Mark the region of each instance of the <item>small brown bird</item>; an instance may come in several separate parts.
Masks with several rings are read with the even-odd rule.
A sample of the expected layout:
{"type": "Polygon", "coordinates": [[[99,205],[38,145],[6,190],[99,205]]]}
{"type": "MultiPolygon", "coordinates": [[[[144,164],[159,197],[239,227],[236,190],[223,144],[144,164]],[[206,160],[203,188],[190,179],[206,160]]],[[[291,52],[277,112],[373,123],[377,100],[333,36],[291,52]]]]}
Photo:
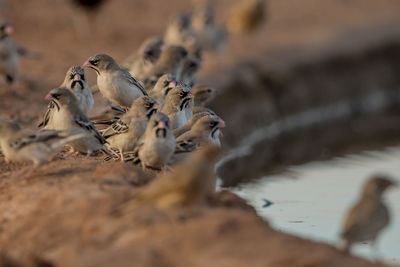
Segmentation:
{"type": "Polygon", "coordinates": [[[158,80],[162,75],[167,74],[173,75],[178,82],[180,80],[183,68],[184,62],[188,54],[187,50],[181,46],[170,46],[165,48],[162,53],[158,61],[147,71],[143,77],[139,77],[141,81],[142,81],[146,88],[152,88],[158,80]]]}
{"type": "Polygon", "coordinates": [[[88,116],[92,109],[94,104],[93,96],[88,84],[85,73],[84,69],[80,66],[73,66],[68,69],[63,84],[58,87],[64,87],[72,91],[76,97],[78,101],[80,107],[84,114],[88,116]]]}
{"type": "Polygon", "coordinates": [[[196,39],[199,44],[204,50],[213,51],[213,50],[222,51],[226,43],[227,39],[227,32],[223,27],[216,25],[214,11],[214,5],[210,3],[203,5],[199,6],[195,11],[192,17],[192,23],[191,23],[196,39]]]}
{"type": "Polygon", "coordinates": [[[197,72],[200,68],[201,62],[201,58],[199,58],[191,54],[189,54],[189,55],[185,60],[183,65],[182,72],[180,80],[180,83],[184,84],[188,86],[193,86],[195,83],[195,76],[197,72]]]}
{"type": "Polygon", "coordinates": [[[146,170],[161,171],[170,159],[173,154],[175,150],[176,143],[175,138],[170,128],[168,116],[160,112],[159,112],[152,116],[147,126],[146,130],[141,139],[134,153],[135,157],[134,162],[136,164],[140,163],[142,167],[146,170]]]}
{"type": "Polygon", "coordinates": [[[188,112],[191,118],[191,104],[193,101],[193,95],[189,88],[185,86],[178,85],[169,91],[165,99],[165,103],[161,111],[166,114],[170,118],[171,124],[171,128],[174,129],[184,126],[188,119],[188,112]]]}
{"type": "Polygon", "coordinates": [[[137,145],[140,138],[146,130],[146,127],[151,116],[156,113],[159,106],[156,100],[148,96],[142,96],[135,100],[128,112],[119,119],[114,122],[107,128],[101,131],[109,144],[108,147],[118,149],[120,154],[121,161],[124,161],[124,152],[133,151],[137,145]]]}
{"type": "Polygon", "coordinates": [[[186,47],[187,45],[191,45],[196,42],[196,38],[191,28],[191,19],[190,14],[184,13],[180,13],[173,16],[166,30],[165,34],[164,39],[167,45],[176,45],[186,47]]]}
{"type": "Polygon", "coordinates": [[[175,208],[190,207],[204,203],[207,197],[215,192],[215,173],[214,168],[215,164],[219,159],[221,155],[220,148],[210,145],[196,151],[185,161],[177,165],[172,172],[166,172],[156,179],[139,193],[138,197],[130,201],[128,204],[124,205],[125,209],[131,209],[143,204],[153,205],[157,208],[166,210],[175,208]]]}
{"type": "Polygon", "coordinates": [[[203,112],[207,112],[213,115],[216,115],[216,113],[212,110],[208,108],[200,106],[194,106],[192,110],[193,114],[193,115],[199,113],[203,112]]]}
{"type": "Polygon", "coordinates": [[[12,25],[7,22],[3,22],[0,26],[0,75],[4,77],[5,81],[9,84],[11,84],[17,79],[18,75],[19,68],[19,64],[21,53],[19,46],[13,41],[10,35],[13,31],[12,25]]]}
{"type": "Polygon", "coordinates": [[[200,147],[208,144],[212,144],[216,146],[221,146],[220,135],[222,135],[221,128],[225,127],[225,122],[219,117],[215,115],[206,115],[197,120],[194,124],[190,130],[182,134],[176,139],[177,145],[177,151],[187,151],[186,146],[192,147],[194,142],[197,147],[200,147]]]}
{"type": "Polygon", "coordinates": [[[341,237],[344,242],[344,250],[348,251],[354,243],[370,241],[374,244],[380,232],[388,225],[390,220],[388,208],[387,208],[382,199],[383,193],[390,187],[396,185],[395,181],[383,176],[377,176],[368,180],[364,186],[361,196],[354,206],[350,209],[344,222],[341,234],[341,237]]]}
{"type": "Polygon", "coordinates": [[[198,112],[200,113],[193,114],[193,115],[186,123],[186,124],[178,128],[173,130],[175,137],[178,137],[184,133],[190,130],[195,123],[201,118],[208,115],[215,115],[208,112],[198,112]]]}
{"type": "Polygon", "coordinates": [[[158,37],[150,37],[145,40],[136,52],[129,56],[122,65],[125,68],[133,75],[139,79],[144,75],[142,74],[147,72],[159,58],[162,52],[162,47],[164,46],[164,42],[162,38],[158,37]]]}
{"type": "Polygon", "coordinates": [[[227,24],[229,32],[238,33],[243,33],[250,32],[254,30],[262,23],[265,18],[265,0],[242,0],[239,4],[231,8],[227,20],[227,24]]]}
{"type": "MultiPolygon", "coordinates": [[[[73,92],[78,101],[79,107],[84,114],[88,116],[94,104],[93,96],[87,82],[84,70],[81,66],[72,66],[67,72],[63,84],[59,87],[65,87],[73,92]]],[[[47,109],[42,122],[37,127],[43,127],[47,129],[54,129],[54,118],[58,116],[54,113],[60,112],[53,100],[51,100],[48,105],[47,109]]]]}
{"type": "Polygon", "coordinates": [[[100,9],[104,4],[107,0],[69,0],[75,7],[79,9],[73,11],[73,17],[71,18],[75,28],[76,32],[81,35],[85,35],[85,37],[90,36],[92,31],[96,30],[95,25],[100,9]],[[85,20],[79,19],[76,11],[83,11],[85,15],[85,20]]]}
{"type": "Polygon", "coordinates": [[[198,85],[194,85],[191,89],[194,95],[194,102],[195,106],[204,106],[209,102],[214,99],[214,98],[216,95],[216,90],[213,88],[209,86],[205,85],[197,84],[198,85]]]}
{"type": "Polygon", "coordinates": [[[143,86],[127,71],[120,67],[111,56],[104,54],[98,54],[89,58],[82,66],[92,68],[97,74],[97,83],[99,91],[110,101],[114,104],[124,107],[130,107],[135,99],[139,98],[140,96],[147,95],[147,93],[143,86]]]}
{"type": "Polygon", "coordinates": [[[107,1],[103,0],[72,0],[71,2],[76,6],[82,9],[86,12],[90,13],[97,12],[100,7],[107,1]]]}
{"type": "Polygon", "coordinates": [[[37,131],[28,129],[22,130],[17,123],[9,121],[0,120],[0,145],[7,162],[9,161],[22,162],[33,162],[36,167],[49,161],[56,153],[60,152],[64,145],[72,141],[85,137],[85,134],[78,134],[69,136],[62,132],[54,130],[41,130],[37,131]]]}
{"type": "Polygon", "coordinates": [[[107,142],[104,138],[81,110],[77,99],[73,93],[66,88],[55,88],[50,91],[46,98],[52,100],[58,112],[54,112],[53,123],[53,129],[65,132],[69,135],[81,134],[85,134],[85,137],[68,143],[74,150],[83,153],[87,153],[88,157],[94,152],[100,150],[112,156],[111,152],[103,145],[107,142]]]}
{"type": "Polygon", "coordinates": [[[159,102],[162,108],[164,106],[165,98],[169,91],[178,85],[176,80],[174,76],[170,74],[165,74],[159,78],[157,82],[152,90],[149,90],[149,95],[159,102]]]}

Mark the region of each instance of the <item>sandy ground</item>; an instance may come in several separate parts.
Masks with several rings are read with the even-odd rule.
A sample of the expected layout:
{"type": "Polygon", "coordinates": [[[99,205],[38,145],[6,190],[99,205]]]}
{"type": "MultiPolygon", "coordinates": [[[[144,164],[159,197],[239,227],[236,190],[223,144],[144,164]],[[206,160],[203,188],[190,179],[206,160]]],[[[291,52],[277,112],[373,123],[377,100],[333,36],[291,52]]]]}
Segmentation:
{"type": "MultiPolygon", "coordinates": [[[[65,158],[61,155],[54,161],[31,174],[28,164],[6,164],[0,155],[0,230],[0,248],[6,256],[2,258],[3,264],[42,266],[129,266],[188,266],[369,266],[367,262],[344,254],[329,246],[304,240],[275,231],[255,215],[254,211],[239,199],[228,193],[221,194],[218,200],[195,211],[165,214],[150,208],[143,208],[134,213],[114,213],[117,207],[136,193],[151,178],[134,167],[113,162],[103,164],[99,158],[65,158]]],[[[60,84],[68,67],[75,64],[82,64],[89,56],[99,52],[109,53],[119,61],[136,49],[143,38],[152,35],[161,35],[170,16],[176,11],[190,9],[190,2],[177,0],[130,1],[126,0],[108,1],[91,24],[92,30],[87,32],[82,23],[86,17],[81,11],[70,6],[69,1],[37,0],[8,1],[3,14],[16,28],[15,39],[26,48],[43,53],[42,60],[24,60],[16,96],[2,86],[0,100],[0,118],[14,119],[27,126],[35,126],[46,108],[46,101],[42,99],[50,89],[60,84]]],[[[301,61],[319,59],[341,52],[349,52],[398,38],[400,2],[393,0],[376,1],[372,0],[327,0],[322,4],[319,0],[289,1],[272,0],[268,6],[269,14],[268,22],[252,35],[232,36],[228,49],[223,55],[206,54],[201,78],[224,90],[233,76],[245,77],[239,63],[252,62],[268,69],[286,69],[301,61]]],[[[228,120],[227,132],[243,127],[228,120]]],[[[99,110],[104,101],[98,94],[95,102],[99,110]]],[[[89,72],[91,84],[95,83],[94,74],[89,72]]],[[[222,4],[219,12],[225,12],[222,4]]]]}

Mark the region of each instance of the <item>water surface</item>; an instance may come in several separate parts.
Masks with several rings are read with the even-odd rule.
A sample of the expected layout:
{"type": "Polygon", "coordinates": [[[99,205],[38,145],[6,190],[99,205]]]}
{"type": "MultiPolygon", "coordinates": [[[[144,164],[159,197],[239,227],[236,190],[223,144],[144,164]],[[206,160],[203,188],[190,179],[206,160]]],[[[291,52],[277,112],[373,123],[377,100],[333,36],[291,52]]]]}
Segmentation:
{"type": "MultiPolygon", "coordinates": [[[[287,173],[265,177],[255,182],[239,186],[234,192],[246,199],[255,207],[259,215],[266,219],[277,229],[311,239],[338,245],[339,241],[338,235],[345,213],[357,198],[362,184],[375,173],[382,173],[387,174],[400,182],[400,146],[381,151],[367,152],[357,155],[352,155],[323,162],[315,162],[289,168],[287,173]],[[266,208],[262,207],[264,203],[263,199],[267,199],[273,202],[272,206],[266,208]]],[[[383,259],[389,263],[395,263],[400,264],[400,188],[388,191],[385,195],[385,201],[389,206],[392,217],[392,221],[389,227],[382,233],[378,242],[378,257],[383,259]]],[[[377,257],[369,245],[361,244],[354,248],[353,253],[368,258],[377,257]]]]}

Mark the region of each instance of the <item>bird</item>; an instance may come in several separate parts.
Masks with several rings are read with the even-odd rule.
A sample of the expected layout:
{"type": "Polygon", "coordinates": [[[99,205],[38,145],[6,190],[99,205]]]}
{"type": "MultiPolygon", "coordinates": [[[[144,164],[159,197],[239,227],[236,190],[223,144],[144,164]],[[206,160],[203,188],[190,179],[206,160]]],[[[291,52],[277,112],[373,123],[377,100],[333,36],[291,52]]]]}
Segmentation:
{"type": "Polygon", "coordinates": [[[195,123],[201,118],[208,115],[215,115],[214,113],[212,114],[208,112],[204,111],[206,112],[201,112],[194,114],[193,115],[185,124],[185,125],[182,126],[173,130],[175,137],[179,137],[182,134],[190,130],[195,123]]]}
{"type": "Polygon", "coordinates": [[[169,91],[178,85],[178,84],[174,76],[170,74],[165,74],[159,78],[157,82],[152,89],[148,91],[148,94],[160,103],[161,107],[163,107],[166,95],[167,95],[169,91]]]}
{"type": "Polygon", "coordinates": [[[195,76],[197,72],[200,68],[201,62],[201,58],[197,58],[199,57],[189,54],[185,60],[183,66],[181,75],[180,79],[180,83],[190,86],[193,86],[195,83],[195,76]]]}
{"type": "Polygon", "coordinates": [[[122,67],[126,68],[131,74],[138,78],[150,68],[159,58],[161,54],[164,43],[163,39],[159,37],[149,37],[142,43],[138,50],[133,53],[126,59],[122,65],[122,67]]]}
{"type": "MultiPolygon", "coordinates": [[[[71,66],[68,70],[65,76],[64,82],[58,87],[65,87],[73,92],[78,101],[79,108],[87,117],[91,111],[94,104],[93,96],[87,82],[84,70],[81,66],[71,66]]],[[[43,127],[47,129],[54,129],[54,121],[55,113],[60,112],[52,99],[48,105],[47,109],[42,122],[37,127],[43,127]]]]}
{"type": "Polygon", "coordinates": [[[85,74],[84,68],[80,66],[73,66],[68,69],[64,81],[59,87],[64,87],[71,90],[74,94],[78,101],[80,109],[82,110],[84,114],[88,116],[93,108],[94,102],[93,96],[88,84],[85,74]]]}
{"type": "Polygon", "coordinates": [[[72,147],[73,151],[77,151],[83,153],[87,153],[88,156],[92,155],[94,151],[102,151],[110,156],[114,155],[103,145],[107,142],[105,139],[87,117],[81,110],[77,99],[73,93],[65,87],[53,88],[45,98],[49,100],[52,100],[58,112],[55,112],[53,118],[52,129],[56,130],[63,131],[70,135],[78,134],[82,133],[87,135],[85,137],[68,143],[68,145],[72,147]]]}
{"type": "Polygon", "coordinates": [[[134,100],[143,95],[147,95],[147,93],[143,86],[127,71],[120,67],[111,56],[104,54],[97,54],[90,57],[82,66],[92,68],[97,73],[97,84],[99,91],[112,103],[127,108],[131,106],[134,100]]]}
{"type": "Polygon", "coordinates": [[[95,25],[98,15],[100,9],[106,2],[106,0],[70,0],[70,2],[73,6],[77,8],[77,10],[73,10],[73,15],[71,19],[74,27],[77,34],[81,36],[90,37],[92,33],[92,31],[96,30],[95,25]],[[79,18],[79,17],[76,11],[80,11],[84,12],[85,18],[79,18]]]}
{"type": "Polygon", "coordinates": [[[8,85],[12,85],[18,77],[20,58],[22,51],[18,45],[14,42],[10,35],[11,35],[13,31],[13,27],[10,23],[3,21],[0,26],[0,74],[5,80],[8,85]]]}
{"type": "Polygon", "coordinates": [[[146,129],[148,122],[152,115],[156,113],[159,106],[156,100],[148,96],[142,96],[135,100],[128,112],[119,119],[115,120],[109,127],[101,131],[102,135],[106,138],[109,148],[116,148],[119,152],[121,161],[124,161],[124,152],[133,151],[137,145],[139,138],[142,136],[146,129]]]}
{"type": "Polygon", "coordinates": [[[6,21],[2,21],[0,24],[0,74],[4,79],[7,85],[13,85],[18,78],[19,74],[19,69],[20,61],[21,57],[23,57],[35,59],[39,59],[41,55],[35,52],[29,51],[18,44],[11,38],[11,34],[13,33],[14,29],[10,23],[6,21]]]}
{"type": "Polygon", "coordinates": [[[178,128],[182,126],[187,122],[188,118],[188,113],[191,113],[190,103],[193,102],[193,95],[189,88],[185,86],[179,85],[169,91],[165,99],[165,103],[161,111],[167,115],[170,119],[171,123],[171,128],[174,129],[178,128]]]}
{"type": "Polygon", "coordinates": [[[216,25],[215,20],[214,8],[213,4],[210,3],[199,6],[192,15],[191,25],[197,41],[201,47],[205,50],[210,51],[222,51],[226,43],[227,39],[227,34],[226,30],[222,27],[216,25]]]}
{"type": "Polygon", "coordinates": [[[213,100],[216,95],[216,91],[213,87],[207,86],[209,85],[195,84],[191,89],[194,95],[194,105],[203,107],[208,103],[213,100]]]}
{"type": "Polygon", "coordinates": [[[201,147],[208,144],[212,144],[216,146],[221,146],[220,135],[222,135],[221,128],[225,127],[225,123],[219,116],[215,115],[206,115],[197,120],[194,124],[190,130],[182,134],[176,138],[177,145],[176,152],[182,151],[184,152],[189,150],[189,153],[192,149],[194,143],[196,147],[201,147]]]}
{"type": "Polygon", "coordinates": [[[208,108],[200,106],[194,106],[192,109],[192,111],[193,115],[199,113],[203,112],[207,112],[213,115],[216,115],[216,113],[212,110],[208,108]]]}
{"type": "Polygon", "coordinates": [[[154,86],[157,81],[162,75],[166,74],[170,74],[174,76],[178,82],[180,80],[185,60],[188,54],[187,50],[181,46],[167,46],[162,52],[159,59],[156,63],[139,78],[145,86],[146,88],[150,88],[154,86]]]}
{"type": "Polygon", "coordinates": [[[166,45],[177,45],[185,47],[194,43],[196,43],[196,38],[191,28],[191,17],[189,13],[179,13],[172,16],[170,21],[165,32],[164,38],[166,45]]]}
{"type": "Polygon", "coordinates": [[[121,208],[126,211],[132,210],[143,205],[151,205],[162,210],[166,210],[195,207],[204,203],[209,196],[215,194],[215,164],[219,159],[222,153],[220,148],[212,145],[209,145],[195,152],[186,160],[175,166],[173,171],[162,173],[147,186],[133,199],[123,204],[121,208]]]}
{"type": "Polygon", "coordinates": [[[170,124],[168,116],[162,113],[163,112],[158,112],[152,116],[148,124],[145,132],[141,138],[137,147],[134,153],[134,163],[140,163],[144,170],[148,170],[157,171],[161,171],[174,153],[176,144],[174,136],[170,128],[170,124]]]}
{"type": "Polygon", "coordinates": [[[389,224],[390,218],[388,209],[382,199],[383,194],[388,188],[396,185],[395,181],[383,175],[376,175],[368,180],[364,185],[360,196],[356,203],[350,209],[345,218],[340,235],[343,242],[344,243],[343,250],[348,252],[353,244],[367,241],[371,241],[373,246],[374,245],[378,236],[383,229],[389,224]]]}
{"type": "Polygon", "coordinates": [[[0,120],[0,145],[7,162],[11,161],[20,162],[33,162],[34,166],[37,167],[48,162],[51,157],[60,152],[64,145],[68,143],[85,137],[87,135],[82,133],[68,136],[65,132],[54,130],[42,130],[22,129],[18,123],[4,120],[0,120]]]}
{"type": "Polygon", "coordinates": [[[96,11],[103,3],[104,5],[105,0],[72,0],[72,4],[73,3],[77,6],[81,8],[87,10],[85,11],[91,12],[96,11]]]}
{"type": "Polygon", "coordinates": [[[231,8],[228,13],[227,22],[227,26],[229,31],[235,33],[244,33],[253,31],[262,23],[265,18],[265,0],[243,0],[231,8]]]}

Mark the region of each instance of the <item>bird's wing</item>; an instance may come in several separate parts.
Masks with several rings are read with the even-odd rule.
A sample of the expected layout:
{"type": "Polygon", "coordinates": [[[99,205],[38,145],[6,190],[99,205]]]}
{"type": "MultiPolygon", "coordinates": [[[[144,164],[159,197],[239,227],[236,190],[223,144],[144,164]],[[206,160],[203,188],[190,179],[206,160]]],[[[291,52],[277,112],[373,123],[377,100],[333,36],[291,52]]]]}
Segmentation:
{"type": "Polygon", "coordinates": [[[375,203],[365,202],[360,202],[353,207],[348,214],[343,227],[341,235],[343,237],[350,237],[356,235],[366,227],[367,227],[369,223],[375,219],[377,219],[373,217],[376,215],[375,209],[376,211],[376,205],[372,205],[375,203]]]}
{"type": "Polygon", "coordinates": [[[129,129],[129,128],[128,124],[121,119],[117,119],[116,121],[112,123],[109,127],[102,131],[103,136],[106,138],[110,137],[114,135],[124,133],[128,131],[129,129]]]}
{"type": "Polygon", "coordinates": [[[198,144],[192,139],[185,139],[177,141],[176,140],[175,154],[191,152],[195,150],[198,146],[198,144]]]}
{"type": "Polygon", "coordinates": [[[59,131],[53,130],[40,130],[36,132],[28,131],[26,131],[22,132],[10,140],[10,146],[14,149],[20,149],[28,145],[39,142],[45,142],[51,139],[58,138],[60,138],[59,133],[59,131]]]}
{"type": "Polygon", "coordinates": [[[123,69],[121,69],[121,71],[125,79],[128,80],[129,83],[135,86],[140,89],[143,94],[144,95],[148,95],[145,89],[140,82],[135,79],[129,72],[123,69]]]}
{"type": "Polygon", "coordinates": [[[55,110],[55,109],[60,110],[60,108],[58,104],[55,101],[51,100],[48,105],[46,112],[43,118],[43,120],[38,126],[39,128],[44,127],[47,125],[50,119],[52,114],[55,110]]]}
{"type": "Polygon", "coordinates": [[[74,119],[75,123],[80,127],[84,128],[91,133],[99,140],[101,144],[103,144],[107,143],[107,142],[94,125],[86,118],[78,115],[74,117],[74,119]]]}

